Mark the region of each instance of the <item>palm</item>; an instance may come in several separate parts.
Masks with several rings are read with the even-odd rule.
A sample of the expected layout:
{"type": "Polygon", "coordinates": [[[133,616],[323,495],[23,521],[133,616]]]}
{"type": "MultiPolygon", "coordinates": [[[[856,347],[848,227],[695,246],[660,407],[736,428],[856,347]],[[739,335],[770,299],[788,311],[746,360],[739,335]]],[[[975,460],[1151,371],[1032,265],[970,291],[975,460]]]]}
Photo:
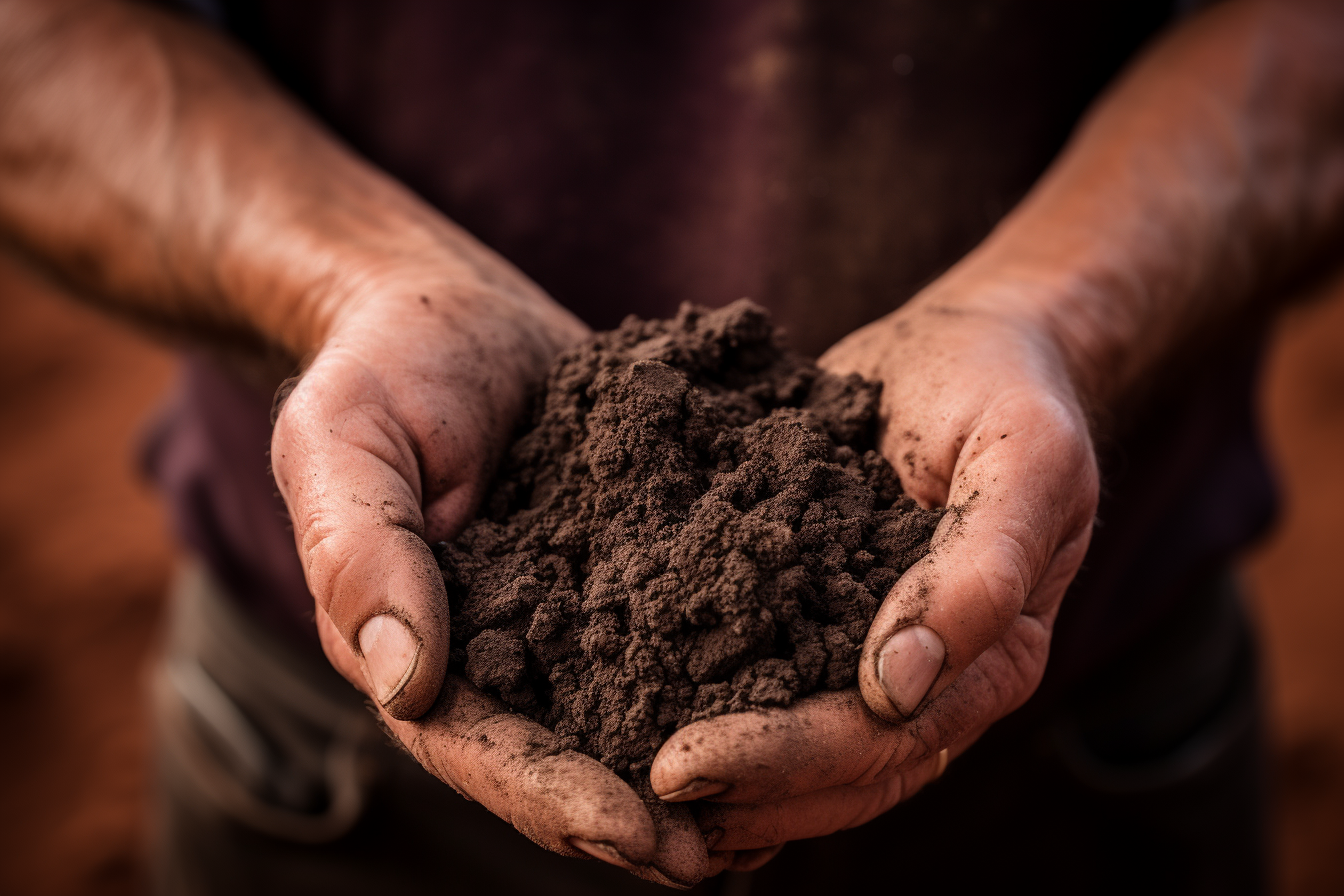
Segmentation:
{"type": "Polygon", "coordinates": [[[954,314],[926,299],[854,334],[827,353],[821,364],[839,372],[856,372],[884,382],[882,451],[900,474],[905,490],[925,505],[950,506],[926,557],[905,573],[885,600],[871,627],[860,664],[858,689],[812,696],[785,710],[720,717],[683,728],[663,747],[652,771],[656,791],[669,794],[696,777],[727,785],[700,814],[702,827],[723,829],[720,862],[731,862],[731,851],[749,851],[749,865],[783,842],[859,825],[908,797],[939,772],[944,748],[954,756],[1033,693],[1044,671],[1055,613],[1088,545],[1098,491],[1096,465],[1086,425],[1058,362],[1040,345],[999,320],[954,314]],[[946,649],[941,666],[926,688],[899,702],[879,675],[877,659],[892,635],[914,624],[934,630],[946,649]]]}
{"type": "Polygon", "coordinates": [[[541,845],[566,855],[593,855],[653,879],[693,882],[704,875],[704,843],[685,812],[655,821],[633,790],[597,761],[561,747],[552,733],[510,711],[457,676],[447,676],[449,617],[444,584],[428,544],[455,536],[471,519],[515,420],[556,350],[584,335],[582,325],[550,306],[463,327],[460,306],[442,314],[429,298],[407,302],[394,316],[349,320],[326,344],[280,410],[271,452],[277,481],[291,513],[324,649],[335,668],[378,703],[386,726],[431,773],[508,821],[541,845]],[[389,667],[365,649],[373,621],[392,618],[395,624],[379,623],[379,639],[400,633],[399,665],[389,667]]]}

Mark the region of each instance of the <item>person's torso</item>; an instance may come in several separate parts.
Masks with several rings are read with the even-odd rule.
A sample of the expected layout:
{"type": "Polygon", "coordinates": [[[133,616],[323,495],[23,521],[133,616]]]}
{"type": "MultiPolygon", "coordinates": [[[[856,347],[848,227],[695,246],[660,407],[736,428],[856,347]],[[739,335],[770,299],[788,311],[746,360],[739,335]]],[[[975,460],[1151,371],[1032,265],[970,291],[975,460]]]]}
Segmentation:
{"type": "Polygon", "coordinates": [[[225,6],[228,23],[293,91],[360,152],[400,179],[598,328],[613,326],[627,313],[669,317],[684,300],[716,306],[746,295],[771,308],[800,349],[811,354],[894,307],[973,247],[1027,190],[1063,144],[1081,112],[1137,48],[1172,16],[1171,0],[919,0],[833,3],[822,0],[705,0],[645,3],[539,0],[390,0],[381,3],[230,0],[225,6]]]}
{"type": "MultiPolygon", "coordinates": [[[[562,2],[555,0],[226,1],[214,5],[219,19],[340,137],[496,250],[595,327],[612,326],[628,313],[667,317],[683,300],[716,306],[747,295],[771,309],[798,349],[811,354],[897,306],[980,241],[1044,171],[1090,102],[1173,13],[1171,2],[1027,0],[864,2],[725,0],[668,3],[562,2]]],[[[1092,553],[1063,610],[1055,649],[1051,672],[1067,678],[1127,640],[1181,593],[1184,582],[1247,541],[1266,524],[1273,496],[1254,440],[1249,395],[1254,356],[1230,351],[1169,395],[1116,451],[1092,553]]],[[[266,465],[268,396],[253,394],[212,364],[196,362],[168,425],[158,435],[151,464],[177,512],[178,527],[246,606],[290,631],[311,632],[311,605],[266,465]]]]}

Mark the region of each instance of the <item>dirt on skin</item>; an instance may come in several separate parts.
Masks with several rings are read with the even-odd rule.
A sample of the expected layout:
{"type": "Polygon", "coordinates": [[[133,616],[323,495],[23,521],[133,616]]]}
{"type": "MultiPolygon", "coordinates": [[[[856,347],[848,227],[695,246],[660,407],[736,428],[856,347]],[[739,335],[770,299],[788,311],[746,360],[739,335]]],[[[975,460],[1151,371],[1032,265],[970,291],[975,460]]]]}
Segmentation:
{"type": "Polygon", "coordinates": [[[628,778],[642,777],[668,735],[690,722],[728,712],[782,706],[818,689],[840,689],[854,684],[861,644],[881,599],[901,573],[924,555],[942,510],[923,510],[902,493],[897,475],[875,449],[879,386],[854,375],[838,378],[786,350],[764,310],[744,300],[714,312],[685,305],[674,320],[629,320],[558,359],[529,421],[506,458],[480,518],[440,554],[452,610],[452,670],[628,778]]]}

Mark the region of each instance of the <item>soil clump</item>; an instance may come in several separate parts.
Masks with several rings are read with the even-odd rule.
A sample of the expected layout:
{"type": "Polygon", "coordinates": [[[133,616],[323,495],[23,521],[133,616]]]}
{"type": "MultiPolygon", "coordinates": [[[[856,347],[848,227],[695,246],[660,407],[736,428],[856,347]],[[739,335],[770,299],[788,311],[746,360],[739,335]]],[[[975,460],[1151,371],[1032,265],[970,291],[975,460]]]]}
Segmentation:
{"type": "Polygon", "coordinates": [[[923,510],[902,493],[897,474],[875,450],[879,386],[856,375],[836,377],[786,349],[764,310],[744,300],[715,311],[684,305],[674,320],[628,320],[557,359],[527,425],[506,456],[479,518],[439,554],[452,610],[451,670],[556,732],[570,746],[595,757],[629,779],[643,776],[667,736],[693,721],[733,711],[785,706],[811,692],[854,685],[860,648],[880,601],[899,575],[924,555],[942,510],[923,510]]]}

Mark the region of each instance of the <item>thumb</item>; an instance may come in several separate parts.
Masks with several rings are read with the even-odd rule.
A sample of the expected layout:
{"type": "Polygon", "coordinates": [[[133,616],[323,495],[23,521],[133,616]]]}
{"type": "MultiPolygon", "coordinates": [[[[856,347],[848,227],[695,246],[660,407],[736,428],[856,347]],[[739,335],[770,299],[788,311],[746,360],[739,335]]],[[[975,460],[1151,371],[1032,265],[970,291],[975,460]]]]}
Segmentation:
{"type": "Polygon", "coordinates": [[[433,554],[425,541],[418,464],[411,440],[372,376],[325,377],[315,366],[284,403],[272,438],[272,463],[279,488],[289,510],[307,583],[316,601],[324,648],[332,664],[395,719],[414,719],[425,713],[436,699],[446,671],[449,643],[449,618],[445,588],[433,554]]]}
{"type": "Polygon", "coordinates": [[[943,691],[983,654],[1016,627],[1029,630],[1005,642],[1013,680],[996,680],[1001,699],[1019,702],[1031,694],[1043,674],[1054,616],[1064,592],[1079,567],[1088,544],[1098,496],[1098,476],[1089,438],[1079,416],[1051,401],[1030,403],[1009,418],[980,423],[967,439],[948,477],[947,513],[936,531],[930,552],[895,584],[870,627],[860,664],[859,684],[866,703],[878,715],[892,722],[906,720],[943,691]]]}

